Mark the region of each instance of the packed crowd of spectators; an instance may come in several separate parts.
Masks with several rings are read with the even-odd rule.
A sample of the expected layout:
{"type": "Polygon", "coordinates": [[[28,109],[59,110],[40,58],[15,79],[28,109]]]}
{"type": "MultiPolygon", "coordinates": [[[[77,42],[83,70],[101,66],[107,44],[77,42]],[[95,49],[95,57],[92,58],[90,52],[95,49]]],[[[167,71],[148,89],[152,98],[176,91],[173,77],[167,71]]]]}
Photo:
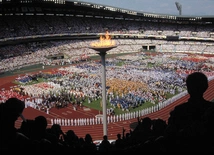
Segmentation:
{"type": "MultiPolygon", "coordinates": [[[[49,65],[60,65],[71,64],[82,61],[86,61],[90,59],[90,56],[96,55],[96,52],[90,48],[90,44],[92,40],[70,40],[66,41],[58,41],[44,42],[42,46],[38,43],[29,43],[26,45],[23,44],[19,45],[0,47],[1,53],[5,57],[0,62],[0,68],[1,72],[12,71],[16,69],[19,69],[23,67],[38,64],[43,64],[44,66],[49,65]],[[51,59],[50,57],[58,54],[61,54],[65,57],[61,59],[51,59]]],[[[159,52],[164,53],[168,52],[179,53],[206,54],[205,53],[212,55],[213,46],[208,46],[202,42],[197,42],[193,45],[192,42],[185,41],[187,42],[181,41],[175,45],[171,41],[152,40],[154,41],[143,39],[145,40],[133,39],[117,39],[116,42],[117,47],[110,51],[111,54],[128,53],[133,53],[141,51],[143,45],[152,44],[156,45],[156,50],[159,52]]]]}
{"type": "Polygon", "coordinates": [[[93,33],[103,33],[107,29],[112,33],[122,33],[136,34],[143,33],[147,35],[164,35],[173,36],[178,35],[186,37],[190,37],[194,36],[199,37],[203,37],[207,38],[211,36],[210,34],[213,30],[213,26],[208,24],[206,25],[198,25],[184,24],[164,23],[160,23],[143,21],[118,20],[95,18],[81,18],[69,16],[51,16],[53,15],[45,16],[32,16],[10,16],[6,17],[2,16],[0,20],[1,20],[1,38],[8,38],[21,37],[51,34],[56,34],[93,33]]]}
{"type": "MultiPolygon", "coordinates": [[[[195,26],[191,25],[179,25],[163,23],[156,24],[158,23],[148,22],[127,21],[90,18],[64,17],[51,16],[11,16],[7,18],[2,17],[0,18],[1,24],[0,31],[2,39],[1,40],[2,43],[7,40],[21,39],[23,37],[31,37],[36,38],[37,35],[58,35],[60,36],[74,34],[94,34],[105,33],[106,29],[112,34],[117,34],[144,35],[143,39],[131,38],[115,39],[116,41],[117,48],[113,49],[111,53],[135,52],[141,50],[142,46],[151,44],[156,46],[156,51],[161,52],[183,52],[203,54],[213,54],[213,43],[204,41],[207,38],[213,38],[210,34],[213,30],[212,25],[199,25],[195,26]],[[157,40],[144,37],[149,35],[162,36],[173,36],[177,35],[181,37],[191,37],[206,38],[201,41],[197,40],[193,41],[169,41],[162,39],[157,40]]],[[[40,42],[26,43],[26,44],[6,46],[0,47],[1,53],[0,52],[1,58],[0,71],[2,72],[9,71],[31,65],[44,63],[44,65],[57,65],[70,64],[82,60],[84,56],[87,58],[97,53],[89,48],[92,40],[66,40],[66,41],[40,42]],[[50,56],[59,55],[57,54],[62,54],[66,57],[65,59],[55,60],[50,59],[50,56]]]]}

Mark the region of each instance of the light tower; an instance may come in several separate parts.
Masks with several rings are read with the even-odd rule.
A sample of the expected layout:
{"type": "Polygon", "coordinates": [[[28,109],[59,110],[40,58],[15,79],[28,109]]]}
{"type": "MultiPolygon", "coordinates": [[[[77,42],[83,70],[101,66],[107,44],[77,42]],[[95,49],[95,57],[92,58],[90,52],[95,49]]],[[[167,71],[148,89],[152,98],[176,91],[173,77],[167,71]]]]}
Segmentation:
{"type": "Polygon", "coordinates": [[[179,10],[179,15],[182,15],[182,6],[179,2],[175,2],[175,4],[177,8],[178,12],[179,10]]]}
{"type": "Polygon", "coordinates": [[[100,42],[96,42],[92,43],[90,48],[98,52],[96,53],[99,54],[101,58],[102,68],[102,78],[101,76],[102,82],[102,101],[103,117],[102,115],[103,121],[103,135],[108,135],[107,132],[107,111],[106,94],[106,70],[105,57],[108,51],[116,47],[115,43],[112,41],[108,33],[108,31],[105,35],[105,37],[101,36],[100,38],[100,42]]]}

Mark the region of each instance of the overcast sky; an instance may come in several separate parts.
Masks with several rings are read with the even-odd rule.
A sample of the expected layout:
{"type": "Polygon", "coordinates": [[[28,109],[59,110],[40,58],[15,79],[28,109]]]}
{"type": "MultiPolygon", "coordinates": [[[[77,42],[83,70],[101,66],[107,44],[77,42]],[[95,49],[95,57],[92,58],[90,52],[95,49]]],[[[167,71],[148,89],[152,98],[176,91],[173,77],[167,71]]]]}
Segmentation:
{"type": "Polygon", "coordinates": [[[139,11],[154,13],[167,14],[175,15],[179,15],[179,12],[176,7],[175,2],[178,2],[182,7],[182,15],[204,16],[209,15],[213,15],[214,17],[214,0],[176,0],[178,1],[170,0],[79,0],[85,2],[89,2],[101,4],[111,6],[127,9],[139,11]]]}

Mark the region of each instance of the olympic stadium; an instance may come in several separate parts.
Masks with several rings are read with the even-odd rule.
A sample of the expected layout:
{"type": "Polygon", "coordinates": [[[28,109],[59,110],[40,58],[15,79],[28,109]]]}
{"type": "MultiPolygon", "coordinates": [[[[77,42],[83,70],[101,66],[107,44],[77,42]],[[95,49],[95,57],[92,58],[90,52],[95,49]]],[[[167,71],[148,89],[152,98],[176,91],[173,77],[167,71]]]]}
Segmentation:
{"type": "MultiPolygon", "coordinates": [[[[106,117],[108,138],[113,144],[117,138],[117,134],[128,134],[135,129],[138,120],[148,117],[155,120],[161,119],[167,122],[170,111],[177,105],[187,101],[188,95],[184,82],[187,75],[196,71],[200,71],[206,74],[209,80],[209,87],[204,96],[209,101],[214,100],[214,27],[214,17],[206,16],[187,16],[141,12],[97,4],[78,1],[54,0],[25,0],[7,1],[3,0],[0,4],[0,75],[1,81],[0,86],[1,102],[5,102],[9,97],[17,97],[25,101],[26,107],[23,114],[26,119],[32,120],[39,116],[44,116],[47,120],[49,129],[54,124],[59,124],[65,135],[72,130],[79,138],[83,138],[90,133],[95,143],[99,144],[103,138],[102,101],[101,62],[98,53],[91,47],[91,43],[100,42],[105,35],[104,41],[114,41],[114,48],[109,50],[106,55],[106,66],[107,118],[106,117]],[[93,104],[99,104],[99,109],[93,108],[93,104]]],[[[22,126],[22,119],[17,119],[16,124],[17,129],[22,126]]],[[[125,151],[129,151],[137,147],[136,143],[125,151]]]]}

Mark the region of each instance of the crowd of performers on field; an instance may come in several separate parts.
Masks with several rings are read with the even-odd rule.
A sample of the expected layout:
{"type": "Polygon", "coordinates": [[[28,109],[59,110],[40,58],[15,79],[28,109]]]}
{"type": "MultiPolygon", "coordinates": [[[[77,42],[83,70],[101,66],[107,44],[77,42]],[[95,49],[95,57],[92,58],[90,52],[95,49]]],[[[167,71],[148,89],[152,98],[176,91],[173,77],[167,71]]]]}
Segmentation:
{"type": "MultiPolygon", "coordinates": [[[[153,56],[148,59],[143,55],[135,55],[131,56],[130,55],[128,60],[117,58],[111,58],[106,61],[106,86],[108,103],[111,104],[112,108],[119,108],[125,111],[129,111],[130,108],[134,108],[140,106],[145,102],[149,102],[153,104],[164,102],[168,99],[167,95],[169,94],[174,95],[183,92],[185,88],[184,80],[187,74],[199,70],[205,72],[209,77],[214,76],[213,68],[208,68],[201,65],[201,62],[188,61],[180,59],[173,59],[169,57],[160,55],[153,56]],[[124,63],[121,66],[115,65],[119,63],[124,63]],[[137,61],[129,61],[134,59],[139,58],[137,61]],[[150,63],[152,66],[148,67],[150,63]]],[[[67,67],[62,67],[51,72],[41,72],[31,75],[26,74],[25,76],[19,77],[15,80],[22,84],[12,87],[10,91],[4,90],[1,91],[1,102],[2,102],[15,93],[17,93],[24,98],[26,105],[42,110],[46,111],[53,107],[60,108],[67,107],[70,103],[75,110],[85,102],[89,104],[94,101],[102,98],[101,69],[100,71],[101,66],[100,62],[91,61],[78,64],[67,67]],[[43,79],[43,82],[38,83],[38,79],[43,79]],[[29,85],[30,82],[35,84],[29,85]]]]}

